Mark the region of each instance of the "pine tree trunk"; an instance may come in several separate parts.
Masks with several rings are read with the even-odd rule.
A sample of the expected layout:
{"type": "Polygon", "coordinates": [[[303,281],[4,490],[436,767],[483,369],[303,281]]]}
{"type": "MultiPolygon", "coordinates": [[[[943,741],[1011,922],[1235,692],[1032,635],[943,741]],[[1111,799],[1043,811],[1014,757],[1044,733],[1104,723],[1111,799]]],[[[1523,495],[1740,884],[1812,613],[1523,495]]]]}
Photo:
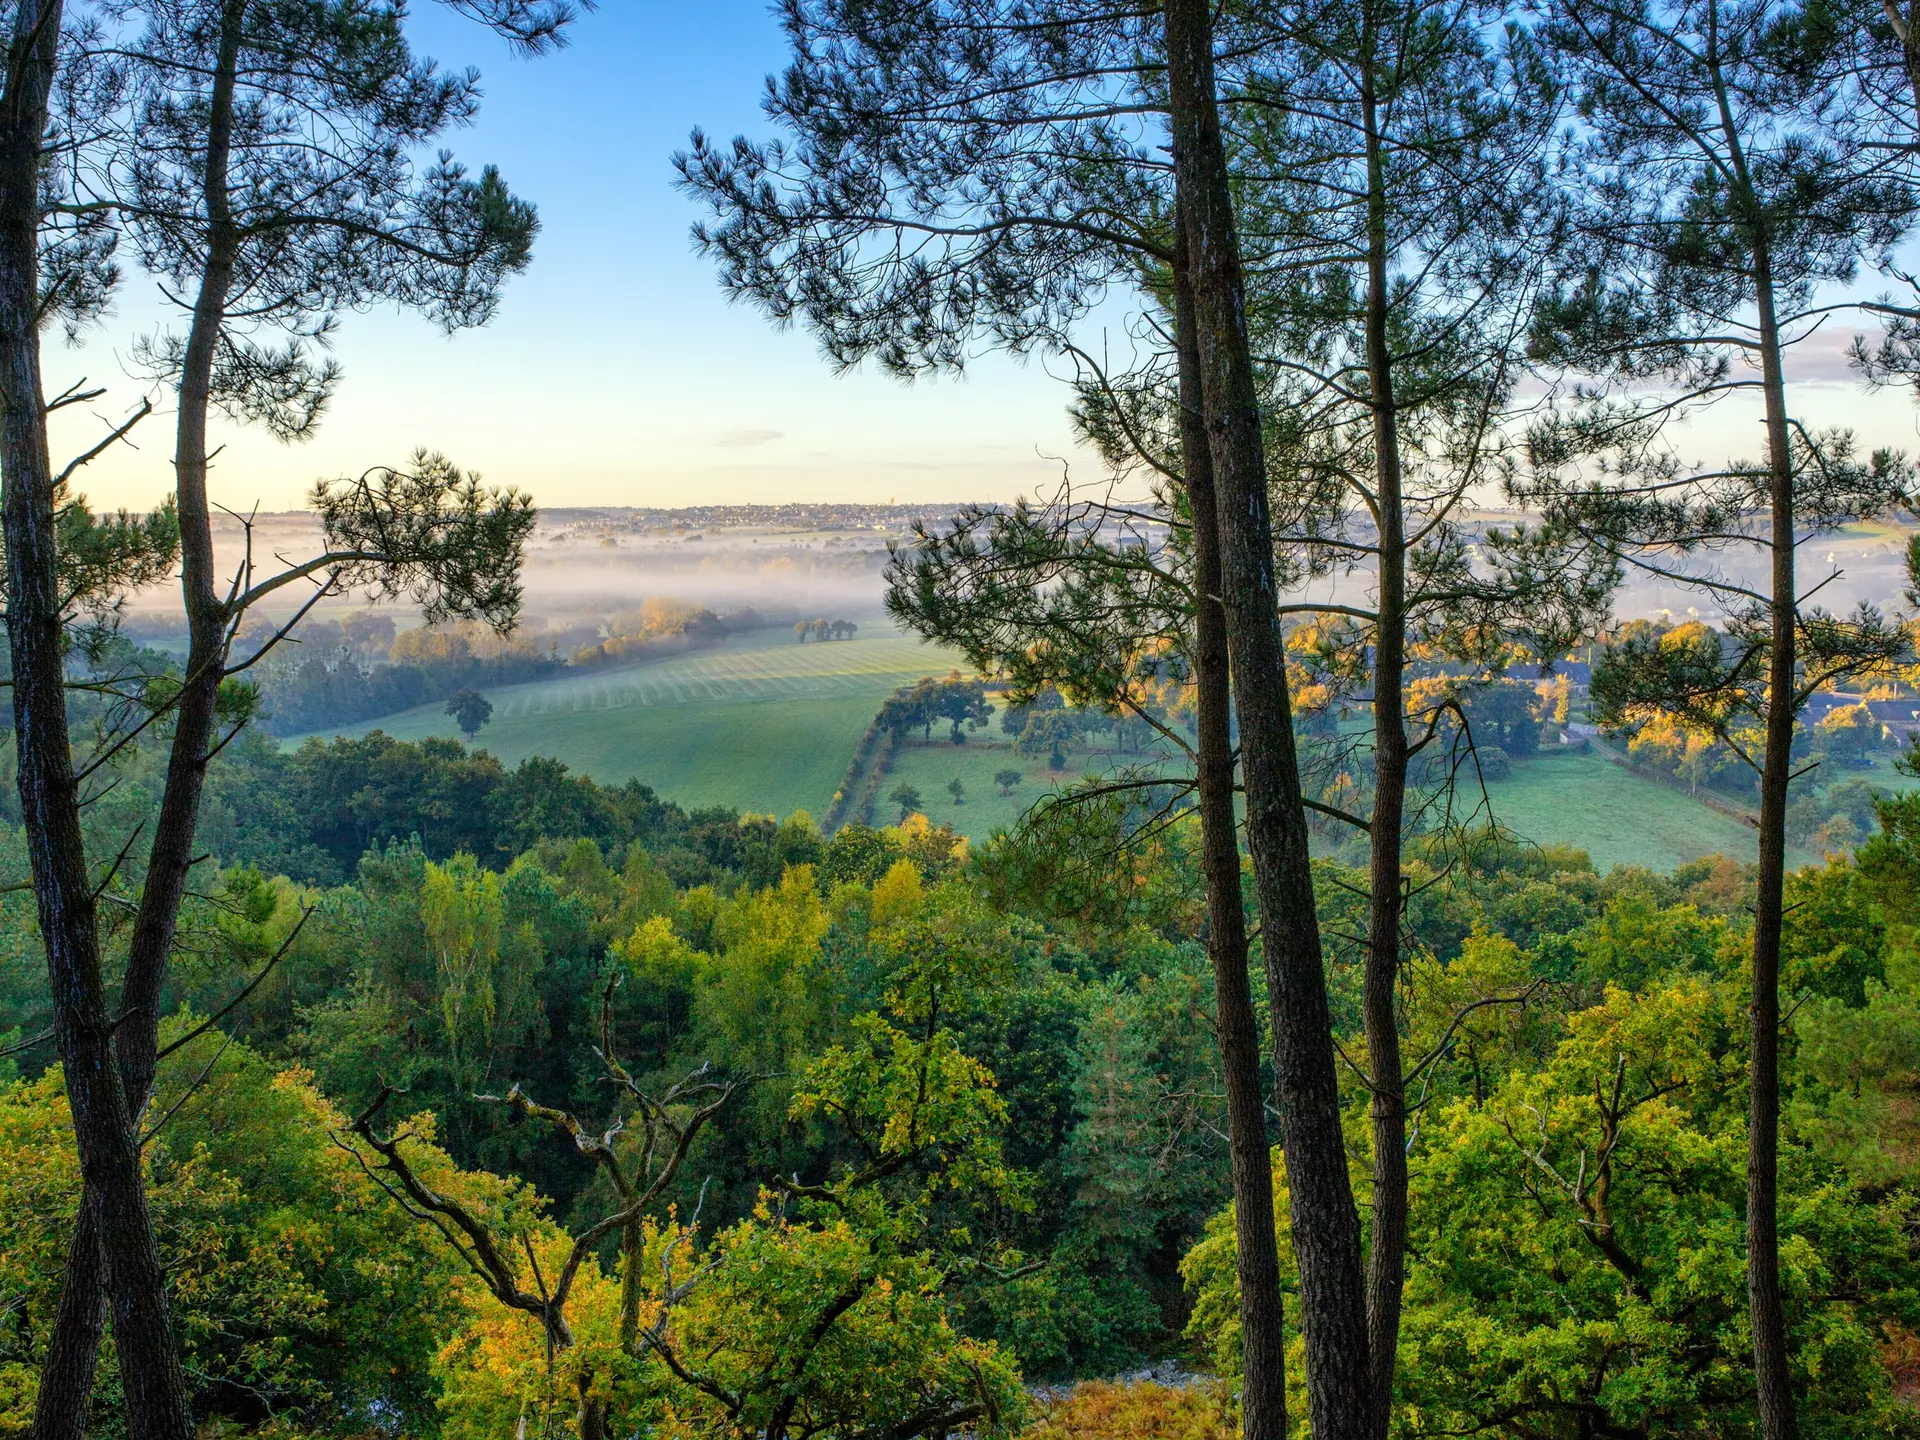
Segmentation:
{"type": "Polygon", "coordinates": [[[140,902],[130,940],[122,1008],[126,1017],[118,1049],[130,1096],[141,1105],[152,1085],[161,997],[195,849],[195,835],[215,731],[217,696],[224,674],[228,612],[216,592],[207,475],[207,423],[216,350],[224,324],[238,248],[228,191],[235,86],[242,28],[249,0],[227,0],[210,97],[207,164],[202,189],[209,219],[209,248],[183,356],[174,460],[183,600],[188,623],[189,651],[174,714],[174,734],[140,902]]]}
{"type": "Polygon", "coordinates": [[[77,1212],[55,1315],[42,1365],[30,1440],[84,1440],[107,1309],[96,1218],[84,1200],[77,1212]]]}
{"type": "MultiPolygon", "coordinates": [[[[131,1434],[138,1440],[186,1440],[192,1432],[186,1385],[172,1337],[166,1284],[147,1207],[136,1123],[121,1082],[103,984],[94,892],[87,865],[67,718],[54,485],[48,452],[38,344],[38,271],[40,155],[61,16],[58,0],[20,0],[9,51],[7,104],[0,106],[0,457],[7,570],[7,620],[20,791],[43,945],[46,949],[56,1037],[85,1185],[96,1221],[131,1434]]],[[[99,1320],[77,1292],[71,1312],[97,1337],[99,1320]]],[[[79,1396],[56,1391],[47,1403],[68,1405],[79,1396]]]]}
{"type": "Polygon", "coordinates": [[[1374,1440],[1386,1440],[1390,1422],[1404,1279],[1408,1211],[1405,1095],[1396,1002],[1400,965],[1402,838],[1408,763],[1403,673],[1406,634],[1405,549],[1402,472],[1388,327],[1389,285],[1383,138],[1380,129],[1372,27],[1369,13],[1361,78],[1368,189],[1366,351],[1374,441],[1378,583],[1373,674],[1375,797],[1370,820],[1370,900],[1362,1004],[1370,1076],[1373,1143],[1373,1210],[1367,1274],[1370,1432],[1374,1440]]]}
{"type": "Polygon", "coordinates": [[[1779,978],[1783,915],[1787,807],[1796,701],[1796,591],[1793,468],[1767,236],[1757,228],[1754,252],[1770,472],[1771,582],[1769,675],[1759,825],[1759,850],[1753,938],[1749,1081],[1750,1091],[1746,1229],[1749,1302],[1761,1440],[1795,1440],[1796,1421],[1780,1279],[1777,1204],[1780,1021],[1779,978]]]}
{"type": "Polygon", "coordinates": [[[1213,73],[1211,12],[1208,0],[1164,0],[1176,188],[1188,246],[1209,440],[1219,503],[1222,597],[1242,752],[1249,846],[1253,863],[1274,1030],[1275,1075],[1288,1171],[1293,1242],[1300,1280],[1310,1427],[1317,1440],[1360,1440],[1367,1435],[1367,1321],[1359,1226],[1348,1175],[1324,971],[1278,612],[1258,394],[1245,318],[1245,294],[1213,73]]]}
{"type": "Polygon", "coordinates": [[[1193,665],[1196,690],[1198,798],[1209,923],[1209,950],[1215,981],[1218,1043],[1226,1092],[1243,1345],[1242,1432],[1246,1440],[1286,1440],[1285,1346],[1269,1145],[1261,1080],[1258,1025],[1252,999],[1235,804],[1230,708],[1232,704],[1225,614],[1220,602],[1220,550],[1214,480],[1206,430],[1193,307],[1181,240],[1176,236],[1176,341],[1178,346],[1182,449],[1193,539],[1195,604],[1193,665]]]}
{"type": "MultiPolygon", "coordinates": [[[[182,588],[188,622],[189,650],[182,687],[175,703],[173,740],[142,891],[129,941],[114,1048],[125,1097],[136,1124],[150,1097],[158,1051],[159,1013],[182,903],[194,858],[194,841],[215,728],[217,693],[225,671],[227,614],[215,591],[211,514],[207,494],[207,422],[214,357],[233,274],[236,248],[227,185],[239,45],[248,0],[228,0],[210,99],[205,199],[211,220],[209,253],[183,358],[175,454],[177,512],[181,538],[182,588]]],[[[86,1207],[83,1203],[41,1378],[41,1395],[85,1395],[91,1388],[100,1336],[88,1298],[100,1285],[100,1262],[85,1263],[86,1207]]],[[[85,1422],[59,1402],[59,1415],[41,1403],[34,1440],[80,1440],[85,1422]]]]}

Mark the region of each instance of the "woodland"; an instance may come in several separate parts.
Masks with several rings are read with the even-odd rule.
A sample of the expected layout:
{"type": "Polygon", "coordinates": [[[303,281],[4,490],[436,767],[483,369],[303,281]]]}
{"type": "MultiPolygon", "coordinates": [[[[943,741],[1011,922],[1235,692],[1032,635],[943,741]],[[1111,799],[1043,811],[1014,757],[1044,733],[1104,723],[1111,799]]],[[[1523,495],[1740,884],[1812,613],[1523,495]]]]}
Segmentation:
{"type": "MultiPolygon", "coordinates": [[[[902,1440],[1043,1433],[1566,1438],[1920,1434],[1920,799],[1866,796],[1825,861],[1788,872],[1795,781],[1882,738],[1809,707],[1913,680],[1916,594],[1835,612],[1801,541],[1913,512],[1913,464],[1822,422],[1800,358],[1834,326],[1857,328],[1848,380],[1903,408],[1920,367],[1920,294],[1911,278],[1920,10],[1839,0],[1299,0],[784,0],[788,62],[764,93],[766,139],[692,137],[675,170],[725,292],[817,340],[829,365],[929,376],[993,351],[1045,357],[1106,476],[1015,507],[970,506],[892,549],[888,612],[975,671],[907,690],[874,732],[965,735],[1004,705],[1034,744],[1089,710],[1151,736],[1153,760],[1056,789],[1013,831],[972,846],[900,800],[896,826],[700,810],[446,740],[269,741],[264,670],[323,601],[351,595],[410,606],[436,635],[514,631],[534,500],[430,451],[313,487],[322,547],[215,562],[214,514],[247,513],[210,468],[212,414],[297,442],[321,424],[342,377],[326,340],[361,309],[394,305],[453,332],[487,323],[535,252],[539,215],[500,173],[441,148],[480,105],[478,79],[415,54],[406,6],[381,0],[17,0],[0,23],[0,506],[10,706],[0,1118],[0,1427],[40,1439],[409,1435],[902,1440]],[[1591,724],[1661,763],[1751,798],[1758,859],[1599,874],[1580,851],[1516,843],[1485,803],[1483,768],[1538,737],[1531,682],[1591,646],[1591,724]],[[86,333],[136,266],[179,310],[139,351],[151,385],[86,452],[56,456],[47,417],[101,391],[44,392],[42,348],[86,333]],[[151,513],[95,512],[77,489],[88,463],[144,426],[165,392],[174,493],[151,513]],[[1614,627],[1612,599],[1628,574],[1656,575],[1698,597],[1690,623],[1614,627]],[[147,650],[119,630],[133,595],[178,586],[181,645],[147,650]],[[1692,420],[1710,408],[1746,417],[1750,451],[1699,463],[1692,420]],[[1195,1369],[1183,1387],[1074,1385],[1172,1357],[1195,1369]],[[1114,303],[1131,315],[1124,348],[1087,339],[1114,303]]],[[[441,0],[530,60],[593,32],[567,0],[441,0]]]]}

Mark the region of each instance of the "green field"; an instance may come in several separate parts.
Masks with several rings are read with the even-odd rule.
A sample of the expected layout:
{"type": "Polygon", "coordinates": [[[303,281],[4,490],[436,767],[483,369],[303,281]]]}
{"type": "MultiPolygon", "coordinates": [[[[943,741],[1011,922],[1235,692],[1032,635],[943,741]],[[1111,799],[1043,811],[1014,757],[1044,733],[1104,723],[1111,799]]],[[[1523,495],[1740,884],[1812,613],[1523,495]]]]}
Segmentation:
{"type": "MultiPolygon", "coordinates": [[[[511,765],[530,755],[551,756],[604,783],[637,778],[683,806],[723,805],[784,815],[803,808],[817,816],[823,813],[862,733],[884,699],[902,684],[954,668],[951,655],[891,632],[844,642],[796,644],[789,630],[743,635],[710,650],[636,666],[566,674],[552,680],[489,691],[495,714],[476,742],[511,765]]],[[[401,739],[458,735],[454,721],[432,706],[333,731],[357,735],[377,728],[401,739]]]]}
{"type": "Polygon", "coordinates": [[[1821,783],[1833,784],[1852,779],[1865,779],[1877,789],[1893,794],[1920,788],[1920,778],[1902,773],[1893,767],[1899,751],[1883,751],[1869,757],[1869,763],[1865,768],[1837,771],[1831,777],[1821,776],[1816,777],[1821,783]]]}
{"type": "Polygon", "coordinates": [[[937,728],[932,743],[915,740],[897,751],[874,810],[875,823],[894,823],[899,813],[885,798],[898,784],[907,783],[922,792],[922,810],[934,824],[951,823],[956,831],[977,842],[986,839],[995,828],[1011,828],[1043,794],[1088,772],[1106,769],[1114,763],[1111,756],[1078,750],[1071,752],[1066,770],[1057,774],[1048,770],[1044,759],[1034,760],[1019,756],[996,728],[971,736],[966,744],[957,746],[941,738],[937,728]],[[1008,797],[1002,797],[993,779],[998,770],[1018,769],[1024,778],[1008,797]],[[956,805],[946,786],[957,777],[965,787],[964,803],[956,805]]]}
{"type": "MultiPolygon", "coordinates": [[[[1488,794],[1499,822],[1517,834],[1538,844],[1567,844],[1585,850],[1602,872],[1617,864],[1641,865],[1662,873],[1705,855],[1720,853],[1751,862],[1757,854],[1755,831],[1740,821],[1708,807],[1670,787],[1636,775],[1592,752],[1543,751],[1539,756],[1514,765],[1511,779],[1488,784],[1488,794]]],[[[1790,866],[1816,862],[1818,857],[1790,849],[1790,866]]]]}
{"type": "MultiPolygon", "coordinates": [[[[1584,849],[1603,872],[1617,864],[1641,865],[1662,873],[1704,855],[1723,853],[1749,862],[1756,857],[1755,834],[1750,827],[1673,789],[1637,776],[1595,754],[1551,751],[1515,766],[1512,777],[1487,787],[1499,822],[1520,836],[1539,844],[1564,843],[1584,849]]],[[[963,745],[915,742],[898,751],[875,810],[876,823],[891,823],[898,813],[884,798],[897,784],[906,783],[921,791],[922,809],[934,823],[951,822],[957,830],[979,842],[997,827],[1011,827],[1038,798],[1065,779],[1109,765],[1109,756],[1075,752],[1064,775],[1050,774],[1042,762],[1021,759],[995,732],[986,732],[963,745]],[[992,780],[995,771],[1020,768],[1025,779],[1010,797],[1002,798],[992,780]],[[965,788],[965,803],[956,807],[945,786],[957,777],[965,788]]],[[[1792,850],[1789,864],[1814,863],[1818,857],[1792,850]]]]}
{"type": "MultiPolygon", "coordinates": [[[[604,783],[637,778],[687,808],[718,804],[783,816],[799,809],[823,815],[861,733],[885,698],[904,683],[955,668],[952,655],[875,625],[866,637],[846,642],[797,644],[787,630],[757,632],[693,654],[615,669],[569,672],[556,679],[489,691],[495,714],[477,742],[510,766],[531,755],[551,756],[604,783]]],[[[1616,864],[1638,864],[1660,871],[1713,852],[1751,861],[1755,852],[1753,829],[1668,787],[1637,776],[1595,754],[1551,750],[1515,766],[1512,777],[1488,786],[1497,817],[1505,827],[1536,843],[1566,843],[1586,850],[1602,871],[1616,864]]],[[[884,795],[902,782],[919,789],[927,816],[977,840],[1012,824],[1053,785],[1112,763],[1107,755],[1075,751],[1063,776],[1016,754],[995,725],[958,747],[940,739],[910,742],[897,753],[873,817],[882,824],[896,818],[884,795]],[[1023,782],[1005,798],[993,782],[996,770],[1020,769],[1023,782]],[[965,802],[956,806],[946,787],[956,777],[965,787],[965,802]]],[[[337,731],[354,735],[378,728],[401,739],[458,735],[453,721],[435,705],[337,731]]],[[[1891,790],[1919,784],[1881,761],[1870,771],[1851,772],[1891,790]]],[[[1818,857],[1793,851],[1790,864],[1810,863],[1818,857]]]]}

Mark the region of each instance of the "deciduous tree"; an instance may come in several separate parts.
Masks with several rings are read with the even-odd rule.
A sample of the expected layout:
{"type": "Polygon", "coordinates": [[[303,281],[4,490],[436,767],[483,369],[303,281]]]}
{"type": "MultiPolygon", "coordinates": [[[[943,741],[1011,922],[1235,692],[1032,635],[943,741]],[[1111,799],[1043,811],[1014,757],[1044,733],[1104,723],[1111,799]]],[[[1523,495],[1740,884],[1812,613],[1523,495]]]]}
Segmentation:
{"type": "Polygon", "coordinates": [[[479,692],[469,688],[463,688],[450,697],[443,712],[454,717],[463,734],[471,741],[491,718],[493,710],[491,703],[479,692]]]}

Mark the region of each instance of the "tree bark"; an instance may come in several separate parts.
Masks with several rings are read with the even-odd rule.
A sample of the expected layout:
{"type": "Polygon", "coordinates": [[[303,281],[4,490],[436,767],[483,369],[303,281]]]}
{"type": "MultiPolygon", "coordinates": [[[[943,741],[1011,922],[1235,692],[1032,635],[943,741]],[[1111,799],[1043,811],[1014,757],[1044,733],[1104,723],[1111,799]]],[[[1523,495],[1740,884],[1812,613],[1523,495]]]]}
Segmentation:
{"type": "Polygon", "coordinates": [[[1369,1359],[1369,1426],[1373,1440],[1386,1440],[1390,1422],[1404,1279],[1408,1205],[1405,1095],[1396,1002],[1400,965],[1402,842],[1408,762],[1403,674],[1406,641],[1405,524],[1393,367],[1388,334],[1389,287],[1385,175],[1371,11],[1367,12],[1360,86],[1367,171],[1367,296],[1365,338],[1375,456],[1375,510],[1378,572],[1373,679],[1375,795],[1370,821],[1370,900],[1362,1002],[1369,1071],[1373,1149],[1372,1231],[1367,1264],[1367,1312],[1369,1359]]]}
{"type": "Polygon", "coordinates": [[[1228,646],[1221,592],[1221,561],[1215,489],[1202,397],[1201,365],[1183,240],[1176,234],[1176,321],[1183,462],[1193,541],[1197,780],[1218,1039],[1227,1102],[1243,1346],[1242,1431],[1245,1440],[1286,1440],[1285,1345],[1269,1146],[1261,1081],[1258,1025],[1252,999],[1235,804],[1228,646]]]}
{"type": "Polygon", "coordinates": [[[1209,444],[1219,502],[1222,597],[1242,752],[1249,846],[1253,863],[1274,1031],[1275,1076],[1288,1172],[1293,1242],[1300,1280],[1310,1427],[1317,1440],[1361,1440],[1367,1433],[1368,1347],[1359,1224],[1348,1176],[1327,996],[1278,611],[1258,393],[1245,317],[1245,293],[1213,72],[1211,11],[1208,0],[1164,0],[1176,191],[1188,245],[1209,444]]]}
{"type": "Polygon", "coordinates": [[[1753,248],[1770,473],[1771,581],[1769,675],[1760,807],[1750,1015],[1749,1118],[1746,1231],[1749,1299],[1760,1432],[1764,1440],[1794,1440],[1797,1430],[1780,1280],[1777,1205],[1780,1016],[1779,991],[1788,790],[1793,764],[1791,749],[1795,716],[1797,613],[1793,468],[1767,234],[1757,227],[1753,248]]]}
{"type": "Polygon", "coordinates": [[[77,1211],[56,1310],[42,1367],[30,1440],[83,1440],[107,1310],[97,1223],[84,1191],[77,1211]]]}
{"type": "MultiPolygon", "coordinates": [[[[47,954],[55,1031],[85,1185],[97,1227],[131,1432],[137,1440],[187,1440],[192,1431],[186,1384],[173,1341],[166,1284],[148,1212],[136,1124],[114,1053],[114,1028],[105,1004],[94,891],[88,871],[66,710],[64,622],[59,599],[55,481],[49,457],[39,356],[38,259],[41,151],[61,18],[59,0],[18,0],[9,50],[7,92],[0,107],[0,473],[5,477],[0,513],[6,536],[8,627],[20,790],[42,938],[47,954]]],[[[77,1294],[72,1309],[97,1336],[98,1314],[77,1294]]],[[[85,1406],[79,1394],[55,1391],[41,1408],[85,1406]]]]}
{"type": "Polygon", "coordinates": [[[194,852],[198,818],[215,730],[217,698],[225,667],[228,612],[215,590],[215,566],[207,483],[207,424],[214,364],[239,248],[228,191],[235,88],[242,29],[249,0],[227,0],[210,97],[207,160],[203,188],[210,242],[183,357],[176,434],[175,468],[183,601],[189,628],[189,652],[174,714],[174,734],[141,897],[129,943],[129,958],[122,1000],[125,1021],[118,1051],[130,1096],[140,1105],[150,1091],[158,1041],[159,1008],[194,852]]]}
{"type": "MultiPolygon", "coordinates": [[[[207,167],[202,189],[209,218],[209,250],[183,360],[175,453],[177,511],[181,540],[182,586],[190,644],[182,687],[175,704],[173,739],[142,891],[131,933],[114,1047],[124,1093],[136,1125],[150,1096],[157,1061],[160,1008],[187,880],[194,861],[194,840],[213,738],[219,685],[224,677],[227,613],[215,590],[207,466],[206,430],[213,364],[238,250],[227,187],[240,39],[248,0],[228,0],[210,96],[207,167]]],[[[60,1397],[90,1393],[100,1335],[95,1319],[102,1261],[88,1249],[90,1205],[83,1199],[41,1377],[41,1395],[60,1397]]],[[[75,1413],[62,1398],[53,1412],[42,1403],[34,1440],[79,1440],[84,1433],[84,1405],[75,1413]]]]}

